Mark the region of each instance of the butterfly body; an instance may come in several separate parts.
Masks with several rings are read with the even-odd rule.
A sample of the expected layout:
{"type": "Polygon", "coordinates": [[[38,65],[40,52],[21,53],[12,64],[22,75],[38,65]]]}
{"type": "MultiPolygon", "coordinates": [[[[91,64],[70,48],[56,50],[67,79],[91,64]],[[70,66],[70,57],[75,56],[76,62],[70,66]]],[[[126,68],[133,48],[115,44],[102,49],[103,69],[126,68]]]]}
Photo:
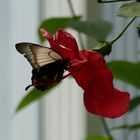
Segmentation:
{"type": "Polygon", "coordinates": [[[32,79],[32,84],[27,87],[26,87],[25,91],[26,90],[31,86],[33,85],[34,86],[38,89],[43,91],[52,85],[55,84],[59,83],[63,78],[63,74],[66,69],[67,71],[67,65],[69,60],[68,59],[64,60],[61,55],[58,54],[58,53],[51,49],[44,46],[39,45],[31,43],[26,43],[26,42],[24,43],[20,43],[16,44],[16,48],[18,52],[24,55],[32,66],[33,70],[32,71],[32,76],[31,81],[32,79]]]}

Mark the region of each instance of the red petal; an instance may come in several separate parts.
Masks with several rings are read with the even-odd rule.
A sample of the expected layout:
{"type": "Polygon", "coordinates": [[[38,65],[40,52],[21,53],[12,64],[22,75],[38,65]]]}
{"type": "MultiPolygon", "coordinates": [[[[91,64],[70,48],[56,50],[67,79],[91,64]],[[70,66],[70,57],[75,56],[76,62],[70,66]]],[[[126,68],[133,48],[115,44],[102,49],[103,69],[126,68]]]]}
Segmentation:
{"type": "Polygon", "coordinates": [[[107,93],[104,91],[109,91],[109,93],[112,93],[113,89],[112,78],[112,74],[110,70],[108,68],[102,56],[99,54],[97,52],[84,50],[85,51],[80,51],[80,53],[79,54],[82,60],[77,60],[77,63],[74,63],[74,59],[72,62],[73,62],[69,70],[71,74],[80,86],[85,90],[86,90],[87,86],[84,86],[90,84],[91,86],[96,85],[96,87],[100,89],[101,93],[106,95],[108,92],[107,93]]]}
{"type": "Polygon", "coordinates": [[[89,76],[92,71],[91,69],[86,55],[88,51],[80,51],[79,53],[80,59],[75,59],[71,60],[71,65],[69,69],[68,69],[71,74],[78,84],[78,85],[84,89],[86,89],[88,85],[90,82],[91,76],[89,76]]]}
{"type": "Polygon", "coordinates": [[[102,117],[114,118],[119,117],[125,114],[126,112],[127,114],[128,109],[128,105],[130,101],[129,94],[128,92],[122,92],[116,89],[114,89],[114,93],[110,96],[105,97],[104,95],[104,97],[100,96],[100,97],[98,96],[97,98],[94,94],[94,91],[86,91],[84,94],[84,103],[86,108],[88,112],[93,113],[97,115],[104,116],[102,117]]]}
{"type": "Polygon", "coordinates": [[[113,87],[112,74],[107,65],[104,59],[101,55],[96,52],[92,51],[88,51],[84,50],[86,51],[82,51],[79,53],[82,60],[78,60],[75,62],[73,62],[73,64],[70,68],[69,70],[71,74],[75,79],[79,86],[81,86],[84,90],[85,91],[84,96],[84,100],[85,106],[87,110],[88,111],[92,113],[106,117],[113,118],[118,117],[122,115],[128,111],[128,104],[130,100],[129,97],[129,93],[125,92],[121,92],[113,87]]]}
{"type": "Polygon", "coordinates": [[[51,33],[50,33],[46,30],[43,28],[41,28],[40,31],[43,37],[44,37],[49,41],[51,48],[61,54],[62,51],[63,53],[63,50],[60,45],[55,42],[53,37],[51,33]]]}
{"type": "Polygon", "coordinates": [[[53,36],[50,34],[52,33],[50,33],[46,30],[43,28],[41,28],[40,31],[43,37],[45,37],[49,42],[51,45],[53,42],[53,36]]]}
{"type": "Polygon", "coordinates": [[[67,48],[71,50],[74,50],[78,52],[78,46],[76,41],[74,37],[69,33],[61,29],[62,30],[57,31],[55,35],[55,40],[62,45],[67,48]]]}
{"type": "Polygon", "coordinates": [[[70,73],[76,81],[78,85],[84,89],[86,89],[89,83],[89,79],[88,76],[89,72],[87,68],[88,68],[88,63],[85,59],[85,61],[76,60],[78,61],[74,60],[76,61],[72,61],[71,60],[72,64],[69,69],[68,69],[70,73]]]}
{"type": "Polygon", "coordinates": [[[61,30],[57,31],[54,39],[53,36],[46,30],[42,28],[41,27],[40,31],[42,35],[43,36],[49,41],[51,48],[60,54],[64,59],[68,58],[72,59],[74,58],[78,58],[78,48],[75,38],[70,34],[65,31],[61,30]]]}
{"type": "Polygon", "coordinates": [[[80,57],[79,56],[78,52],[79,54],[79,52],[77,43],[74,37],[69,33],[63,30],[60,30],[56,32],[55,37],[55,42],[61,45],[64,49],[63,52],[64,50],[63,54],[67,53],[68,56],[66,56],[72,59],[80,57]]]}

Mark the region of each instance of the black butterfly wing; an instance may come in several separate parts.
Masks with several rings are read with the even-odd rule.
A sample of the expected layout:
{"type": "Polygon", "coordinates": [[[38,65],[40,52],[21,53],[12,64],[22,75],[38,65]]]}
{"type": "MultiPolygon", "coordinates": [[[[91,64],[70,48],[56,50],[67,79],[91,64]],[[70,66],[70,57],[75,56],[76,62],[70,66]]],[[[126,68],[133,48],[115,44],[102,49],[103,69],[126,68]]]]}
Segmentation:
{"type": "Polygon", "coordinates": [[[65,67],[65,62],[61,56],[58,53],[51,49],[44,46],[39,45],[31,43],[26,43],[26,42],[24,43],[20,43],[16,44],[16,48],[18,52],[22,54],[29,62],[32,66],[33,68],[32,72],[32,76],[31,81],[32,79],[32,84],[28,86],[27,86],[25,90],[27,90],[30,86],[34,86],[38,89],[43,91],[49,87],[56,83],[59,83],[62,79],[65,67]]]}
{"type": "Polygon", "coordinates": [[[16,48],[18,52],[22,54],[29,62],[32,66],[34,70],[35,69],[38,71],[41,67],[50,63],[52,63],[58,60],[62,61],[63,59],[58,53],[51,49],[44,46],[43,46],[36,44],[26,42],[24,43],[20,43],[16,44],[16,48]]]}

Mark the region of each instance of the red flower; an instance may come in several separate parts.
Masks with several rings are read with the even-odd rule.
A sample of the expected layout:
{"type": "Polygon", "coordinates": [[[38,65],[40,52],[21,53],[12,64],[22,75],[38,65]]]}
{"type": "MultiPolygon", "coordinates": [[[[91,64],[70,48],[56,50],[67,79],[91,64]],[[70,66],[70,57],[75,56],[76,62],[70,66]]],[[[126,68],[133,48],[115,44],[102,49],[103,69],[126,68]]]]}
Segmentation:
{"type": "Polygon", "coordinates": [[[68,70],[73,77],[81,88],[84,90],[84,103],[86,108],[88,112],[103,116],[103,117],[114,118],[118,117],[124,114],[128,111],[128,105],[130,101],[129,94],[128,92],[123,92],[118,90],[114,88],[113,83],[113,79],[112,74],[105,61],[103,57],[98,53],[94,51],[85,50],[79,51],[78,48],[75,38],[70,34],[63,30],[60,30],[56,32],[55,37],[53,37],[50,33],[43,29],[41,29],[42,34],[49,42],[52,48],[53,49],[64,57],[64,59],[69,58],[70,58],[70,64],[71,64],[68,69],[68,70]]]}

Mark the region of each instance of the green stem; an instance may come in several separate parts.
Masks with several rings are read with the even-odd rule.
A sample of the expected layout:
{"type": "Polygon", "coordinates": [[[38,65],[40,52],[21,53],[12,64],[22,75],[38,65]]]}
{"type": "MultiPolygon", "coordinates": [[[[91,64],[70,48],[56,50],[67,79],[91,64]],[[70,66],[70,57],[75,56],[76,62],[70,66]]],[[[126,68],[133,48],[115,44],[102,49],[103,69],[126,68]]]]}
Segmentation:
{"type": "Polygon", "coordinates": [[[133,0],[119,0],[115,1],[113,0],[107,1],[97,0],[98,3],[107,3],[118,2],[131,1],[133,0]]]}
{"type": "Polygon", "coordinates": [[[76,16],[72,3],[71,0],[68,0],[69,7],[72,15],[73,17],[77,17],[76,16]]]}
{"type": "Polygon", "coordinates": [[[103,125],[105,132],[107,135],[109,139],[109,140],[113,140],[113,136],[111,134],[106,121],[103,117],[101,117],[101,121],[103,125]]]}
{"type": "Polygon", "coordinates": [[[127,29],[132,23],[136,18],[135,16],[126,26],[119,35],[118,35],[111,41],[110,42],[111,45],[121,37],[127,29]]]}
{"type": "MultiPolygon", "coordinates": [[[[76,12],[75,14],[74,8],[72,4],[71,0],[68,0],[69,7],[72,15],[74,19],[76,16],[76,12]]],[[[82,38],[80,32],[78,32],[78,35],[81,46],[82,49],[86,49],[84,47],[84,42],[83,44],[82,38]]]]}

